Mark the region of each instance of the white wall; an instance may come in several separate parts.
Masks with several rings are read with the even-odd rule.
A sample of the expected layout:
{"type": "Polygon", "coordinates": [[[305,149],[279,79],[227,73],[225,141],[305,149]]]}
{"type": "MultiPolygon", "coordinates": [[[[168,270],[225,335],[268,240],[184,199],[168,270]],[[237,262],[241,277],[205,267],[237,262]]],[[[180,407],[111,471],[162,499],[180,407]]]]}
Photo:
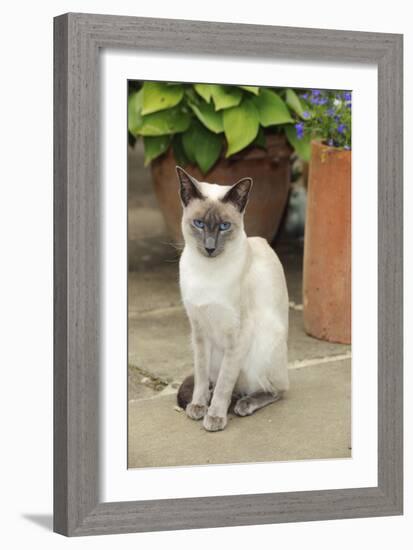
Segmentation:
{"type": "MultiPolygon", "coordinates": [[[[115,544],[128,548],[157,548],[165,545],[169,548],[251,547],[260,543],[273,548],[341,549],[360,548],[365,545],[379,549],[391,547],[408,548],[407,535],[413,531],[413,514],[411,500],[411,473],[406,472],[406,517],[353,520],[136,535],[128,535],[68,540],[53,534],[38,523],[50,524],[52,485],[52,16],[71,11],[253,23],[405,33],[406,135],[406,152],[413,150],[409,125],[413,124],[411,103],[412,91],[412,32],[408,22],[408,2],[401,0],[387,2],[348,0],[342,2],[297,0],[293,2],[222,0],[154,0],[150,2],[103,0],[23,2],[16,0],[2,4],[0,28],[2,77],[0,86],[1,192],[0,208],[1,262],[0,276],[1,348],[1,368],[3,376],[0,383],[1,431],[0,475],[1,523],[0,538],[5,548],[32,546],[46,548],[60,548],[70,544],[77,548],[105,548],[115,544]]],[[[407,157],[405,204],[412,204],[412,169],[407,157]]],[[[412,405],[406,402],[406,432],[411,431],[412,405]]],[[[408,434],[406,464],[412,461],[412,436],[408,434]]],[[[406,371],[406,396],[411,394],[412,375],[406,371]]],[[[413,225],[406,215],[406,245],[413,225]]],[[[409,312],[406,316],[406,336],[412,319],[409,312]]],[[[406,354],[406,365],[412,367],[411,353],[406,354]]],[[[411,268],[411,253],[406,258],[406,267],[411,268]]],[[[411,292],[405,292],[411,304],[411,292]]]]}

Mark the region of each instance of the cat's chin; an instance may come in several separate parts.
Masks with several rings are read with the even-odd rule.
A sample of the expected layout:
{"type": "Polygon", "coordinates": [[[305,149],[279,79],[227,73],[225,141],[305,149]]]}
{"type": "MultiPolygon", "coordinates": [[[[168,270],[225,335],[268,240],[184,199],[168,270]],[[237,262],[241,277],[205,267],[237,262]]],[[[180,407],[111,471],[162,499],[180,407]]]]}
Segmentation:
{"type": "Polygon", "coordinates": [[[213,254],[208,254],[208,253],[202,250],[198,249],[198,252],[204,257],[209,259],[213,259],[216,258],[222,254],[222,252],[221,251],[212,253],[213,254]]]}

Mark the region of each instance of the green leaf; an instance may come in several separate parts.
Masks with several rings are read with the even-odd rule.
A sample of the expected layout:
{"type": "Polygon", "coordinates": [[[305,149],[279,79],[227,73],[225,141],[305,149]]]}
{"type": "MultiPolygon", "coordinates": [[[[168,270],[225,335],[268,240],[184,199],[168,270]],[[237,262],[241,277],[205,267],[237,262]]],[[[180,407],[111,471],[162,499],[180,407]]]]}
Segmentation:
{"type": "Polygon", "coordinates": [[[198,104],[203,100],[195,91],[193,86],[185,88],[185,95],[188,101],[189,101],[193,103],[198,104]]]}
{"type": "Polygon", "coordinates": [[[191,116],[187,110],[180,106],[176,106],[176,107],[147,115],[141,117],[141,122],[134,127],[136,133],[145,136],[159,136],[167,134],[173,134],[186,131],[190,124],[191,116]]]}
{"type": "Polygon", "coordinates": [[[212,95],[212,89],[215,85],[207,84],[195,84],[194,87],[196,92],[208,103],[210,103],[212,95]]]}
{"type": "Polygon", "coordinates": [[[130,95],[128,99],[128,130],[135,136],[160,136],[168,134],[172,134],[182,132],[189,128],[191,117],[187,109],[179,105],[169,109],[143,116],[142,114],[143,96],[143,89],[130,95]]]}
{"type": "Polygon", "coordinates": [[[190,163],[194,164],[196,163],[195,152],[195,135],[196,131],[195,128],[196,124],[192,124],[192,126],[186,132],[182,134],[182,140],[183,150],[190,163]]]}
{"type": "Polygon", "coordinates": [[[149,82],[145,81],[142,89],[143,91],[142,115],[145,115],[171,108],[178,104],[182,99],[184,92],[183,86],[181,85],[171,86],[165,83],[159,82],[149,82]]]}
{"type": "Polygon", "coordinates": [[[286,135],[289,142],[299,156],[304,160],[308,162],[310,160],[311,150],[311,135],[305,134],[302,139],[298,139],[294,125],[285,125],[285,131],[286,135]]]}
{"type": "Polygon", "coordinates": [[[171,139],[171,135],[166,135],[162,136],[146,136],[143,138],[144,146],[144,165],[147,166],[150,162],[164,153],[165,153],[169,146],[171,139]]]}
{"type": "Polygon", "coordinates": [[[197,93],[208,103],[213,99],[215,107],[217,111],[239,105],[243,96],[242,92],[239,88],[231,86],[208,84],[197,84],[194,86],[197,93]]]}
{"type": "Polygon", "coordinates": [[[295,91],[291,89],[287,89],[286,94],[286,102],[287,104],[296,114],[302,118],[304,118],[303,115],[304,111],[305,111],[301,102],[295,91]]]}
{"type": "Polygon", "coordinates": [[[203,126],[200,126],[197,132],[196,141],[195,157],[198,165],[202,172],[204,173],[208,172],[219,158],[222,148],[223,141],[221,136],[211,132],[203,126]]]}
{"type": "Polygon", "coordinates": [[[233,107],[224,111],[223,116],[224,131],[228,144],[228,148],[226,154],[227,157],[241,150],[250,144],[256,138],[259,128],[259,114],[252,100],[250,99],[245,99],[239,106],[233,107]]]}
{"type": "Polygon", "coordinates": [[[181,166],[185,166],[189,164],[189,160],[184,150],[182,142],[182,138],[185,134],[178,134],[173,137],[172,144],[173,152],[176,163],[181,166]]]}
{"type": "Polygon", "coordinates": [[[142,124],[142,118],[141,114],[142,104],[142,90],[140,90],[131,94],[128,99],[128,129],[131,134],[135,136],[139,135],[139,129],[142,124]]]}
{"type": "Polygon", "coordinates": [[[218,159],[220,155],[223,143],[222,136],[211,132],[200,123],[195,120],[190,129],[182,135],[182,143],[186,155],[191,162],[197,164],[202,172],[205,173],[209,171],[218,159]]]}
{"type": "Polygon", "coordinates": [[[259,129],[256,137],[252,143],[254,145],[263,149],[266,149],[266,137],[264,131],[262,127],[259,127],[259,129]]]}
{"type": "Polygon", "coordinates": [[[239,86],[239,88],[243,89],[255,95],[258,95],[260,91],[259,87],[257,86],[239,86]]]}
{"type": "Polygon", "coordinates": [[[212,94],[216,111],[229,108],[239,105],[241,101],[243,95],[241,90],[237,88],[227,86],[215,85],[212,94]]]}
{"type": "Polygon", "coordinates": [[[223,132],[222,113],[215,110],[212,104],[201,102],[197,104],[190,102],[189,101],[189,105],[199,120],[210,130],[215,133],[223,132]]]}
{"type": "Polygon", "coordinates": [[[265,89],[261,89],[259,95],[252,98],[252,100],[257,108],[259,113],[259,120],[262,126],[267,127],[269,126],[293,122],[290,113],[283,100],[273,91],[265,89]]]}

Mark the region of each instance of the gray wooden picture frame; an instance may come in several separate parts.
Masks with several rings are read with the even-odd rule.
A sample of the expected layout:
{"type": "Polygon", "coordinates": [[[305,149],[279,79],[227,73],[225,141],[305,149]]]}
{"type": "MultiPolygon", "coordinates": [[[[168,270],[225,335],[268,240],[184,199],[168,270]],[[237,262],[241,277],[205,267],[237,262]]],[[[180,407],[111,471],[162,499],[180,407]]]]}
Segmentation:
{"type": "Polygon", "coordinates": [[[392,515],[401,514],[403,505],[402,376],[402,35],[390,34],[280,27],[82,14],[65,14],[54,19],[54,366],[54,531],[69,536],[181,529],[392,515]],[[99,89],[99,51],[103,48],[131,48],[150,51],[269,58],[280,58],[376,64],[378,68],[378,419],[378,487],[313,491],[125,502],[101,502],[99,498],[99,426],[100,274],[99,89]]]}

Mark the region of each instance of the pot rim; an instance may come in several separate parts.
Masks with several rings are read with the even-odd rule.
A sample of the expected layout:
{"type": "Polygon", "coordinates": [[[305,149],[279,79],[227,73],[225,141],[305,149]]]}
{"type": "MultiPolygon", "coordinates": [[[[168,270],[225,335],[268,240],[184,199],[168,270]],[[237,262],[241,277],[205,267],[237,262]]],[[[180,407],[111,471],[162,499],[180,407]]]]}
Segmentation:
{"type": "Polygon", "coordinates": [[[352,150],[353,149],[344,149],[343,147],[339,147],[331,146],[327,144],[320,139],[311,139],[311,146],[326,150],[343,154],[350,154],[351,156],[352,150]]]}

